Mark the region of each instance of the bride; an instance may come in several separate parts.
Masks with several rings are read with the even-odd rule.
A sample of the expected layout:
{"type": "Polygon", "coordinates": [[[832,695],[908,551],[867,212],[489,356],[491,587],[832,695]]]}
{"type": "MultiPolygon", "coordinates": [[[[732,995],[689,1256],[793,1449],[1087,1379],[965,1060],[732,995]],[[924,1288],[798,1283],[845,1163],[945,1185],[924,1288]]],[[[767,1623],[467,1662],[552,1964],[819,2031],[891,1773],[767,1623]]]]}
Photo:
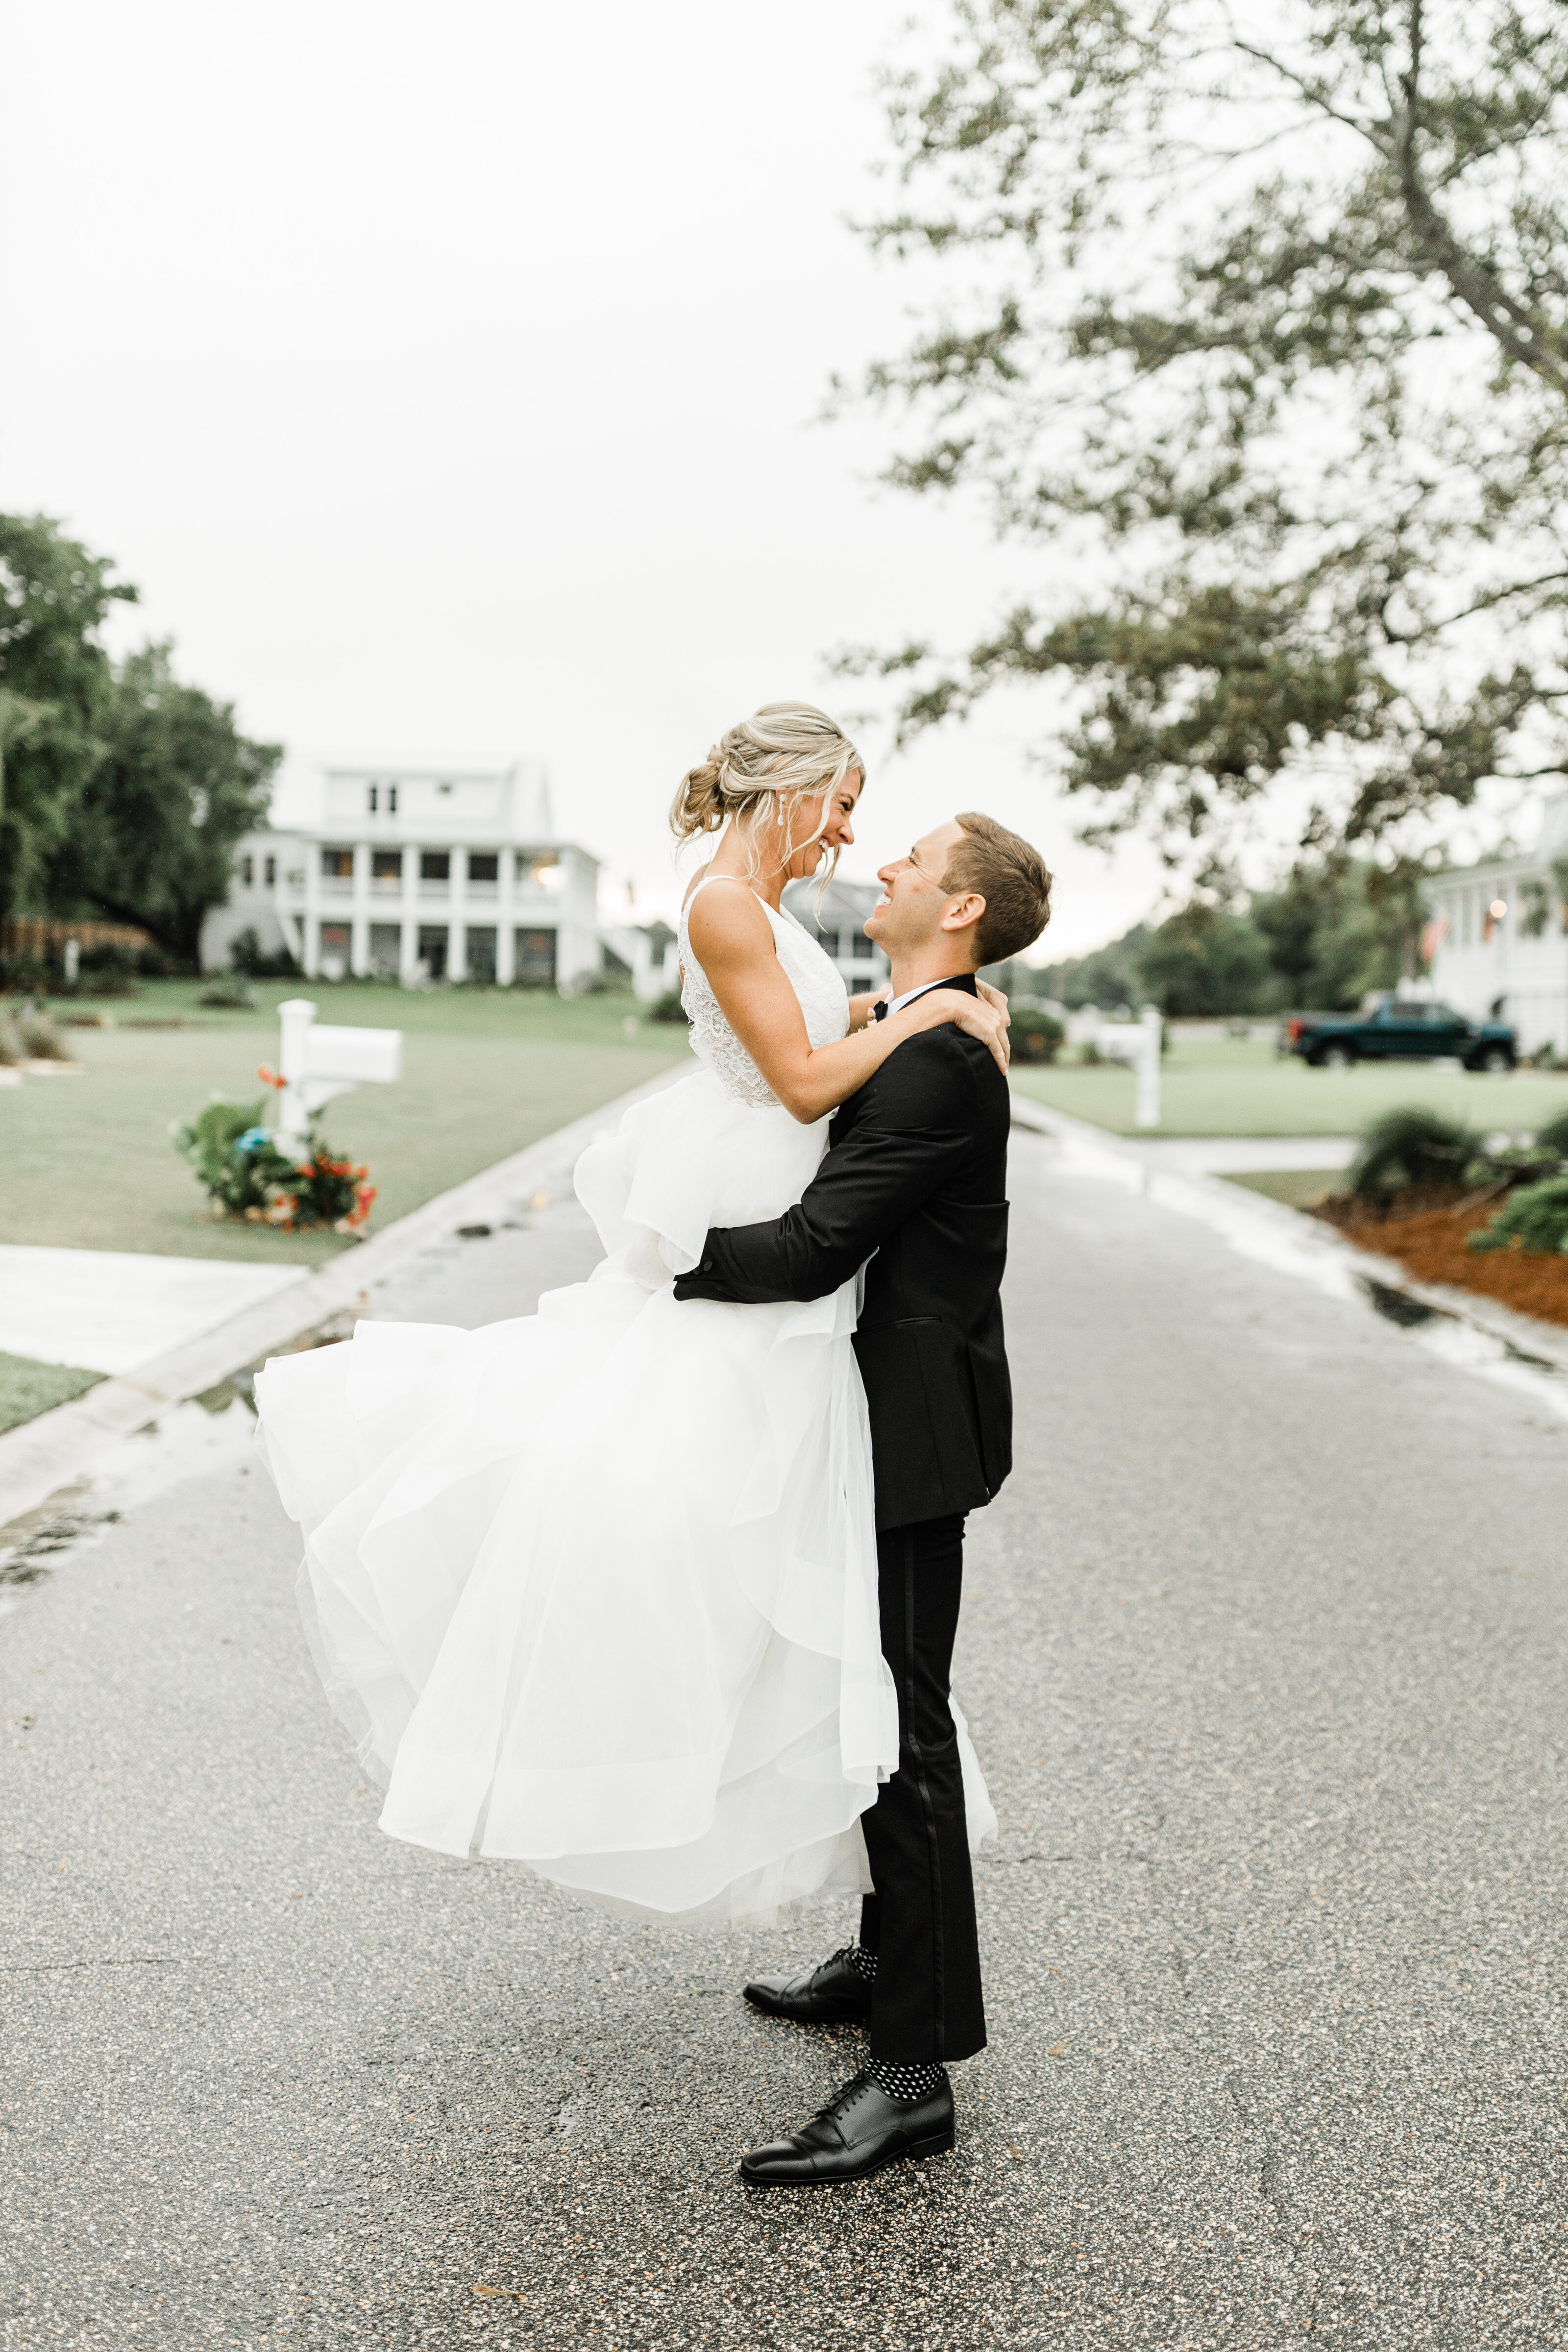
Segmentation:
{"type": "MultiPolygon", "coordinates": [[[[474,1329],[361,1321],[350,1343],[272,1360],[257,1381],[259,1442],[286,1507],[305,1536],[300,1602],[323,1685],[385,1795],[382,1829],[439,1852],[513,1859],[595,1903],[683,1926],[729,1924],[774,1915],[783,1904],[868,1886],[858,1819],[899,1762],[896,1696],[880,1649],[868,1424],[852,1346],[858,1283],[811,1304],[676,1306],[671,1278],[696,1265],[707,1230],[775,1217],[798,1201],[827,1146],[828,1117],[911,1034],[955,1021],[1005,1059],[1002,1003],[939,989],[878,1023],[780,899],[786,880],[832,869],[852,834],[865,763],[837,726],[810,705],[764,705],[684,776],[670,814],[677,838],[720,837],[679,917],[683,996],[700,1070],[637,1105],[579,1160],[574,1181],[607,1253],[587,1283],[543,1296],[537,1315],[474,1329]]],[[[994,1823],[965,1741],[972,1836],[994,1823]]]]}

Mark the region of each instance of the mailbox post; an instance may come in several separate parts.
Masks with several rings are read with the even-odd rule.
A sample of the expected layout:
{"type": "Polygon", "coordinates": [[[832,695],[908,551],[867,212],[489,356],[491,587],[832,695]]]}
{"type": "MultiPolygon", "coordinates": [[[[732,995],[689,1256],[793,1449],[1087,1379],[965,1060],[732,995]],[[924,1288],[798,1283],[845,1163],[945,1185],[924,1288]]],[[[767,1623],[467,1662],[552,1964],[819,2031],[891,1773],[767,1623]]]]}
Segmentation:
{"type": "Polygon", "coordinates": [[[1137,1068],[1137,1087],[1135,1107],[1135,1125],[1139,1129],[1157,1129],[1161,1121],[1161,1076],[1162,1016],[1156,1005],[1144,1004],[1141,1015],[1142,1045],[1137,1068]]]}
{"type": "Polygon", "coordinates": [[[331,1098],[364,1083],[394,1083],[401,1075],[402,1033],[390,1030],[316,1024],[317,1005],[310,1000],[289,1000],[279,1005],[280,1040],[279,1072],[285,1083],[279,1097],[277,1139],[279,1149],[299,1152],[306,1147],[309,1117],[331,1098]]]}
{"type": "Polygon", "coordinates": [[[1150,1003],[1142,1008],[1139,1023],[1106,1024],[1099,1028],[1096,1043],[1102,1056],[1130,1064],[1136,1077],[1134,1124],[1138,1129],[1158,1129],[1161,1121],[1161,1075],[1162,1016],[1157,1007],[1150,1003]]]}

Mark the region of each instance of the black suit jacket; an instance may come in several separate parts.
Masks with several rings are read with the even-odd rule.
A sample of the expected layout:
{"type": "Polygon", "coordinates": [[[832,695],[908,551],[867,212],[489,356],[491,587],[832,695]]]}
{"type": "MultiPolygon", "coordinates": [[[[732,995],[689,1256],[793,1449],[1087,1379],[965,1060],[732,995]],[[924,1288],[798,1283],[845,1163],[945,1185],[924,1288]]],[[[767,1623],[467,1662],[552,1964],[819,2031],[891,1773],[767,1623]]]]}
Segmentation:
{"type": "Polygon", "coordinates": [[[743,1303],[812,1299],[833,1292],[869,1259],[855,1346],[868,1403],[874,1456],[877,1527],[883,1528],[978,1508],[994,1497],[1011,1468],[1011,1394],[999,1295],[1006,1248],[1005,1162],[1010,1117],[1008,1086],[986,1047],[950,1024],[905,1041],[833,1118],[828,1156],[798,1205],[775,1221],[709,1232],[698,1269],[676,1282],[676,1297],[743,1303]]]}

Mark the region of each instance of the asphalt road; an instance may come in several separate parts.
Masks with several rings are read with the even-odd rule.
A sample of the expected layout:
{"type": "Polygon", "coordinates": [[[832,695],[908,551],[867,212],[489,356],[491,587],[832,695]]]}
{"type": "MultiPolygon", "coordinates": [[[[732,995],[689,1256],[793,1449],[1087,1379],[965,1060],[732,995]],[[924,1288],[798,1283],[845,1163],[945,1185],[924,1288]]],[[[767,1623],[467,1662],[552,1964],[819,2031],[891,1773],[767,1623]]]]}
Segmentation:
{"type": "MultiPolygon", "coordinates": [[[[859,2062],[852,2032],[809,2034],[753,2017],[735,1990],[754,1967],[820,1957],[851,1924],[832,1911],[773,1937],[698,1941],[604,1920],[505,1865],[463,1865],[390,1843],[315,1685],[293,1613],[293,1539],[246,1446],[243,1405],[149,1439],[121,1520],[33,1561],[0,1628],[3,2046],[0,2339],[7,2347],[931,2347],[1561,2346],[1566,2339],[1563,2010],[1566,1422],[1540,1401],[1447,1364],[1360,1306],[1322,1297],[1166,1212],[1061,1166],[1049,1141],[1016,1136],[1009,1307],[1022,1459],[1000,1502],[974,1524],[959,1675],[1004,1825],[979,1877],[992,2047],[956,2074],[962,2136],[955,2154],[838,2192],[746,2192],[734,2177],[742,2146],[800,2117],[859,2062]]],[[[519,1229],[447,1248],[377,1301],[377,1310],[479,1322],[582,1270],[593,1253],[575,1208],[551,1207],[519,1229]]]]}

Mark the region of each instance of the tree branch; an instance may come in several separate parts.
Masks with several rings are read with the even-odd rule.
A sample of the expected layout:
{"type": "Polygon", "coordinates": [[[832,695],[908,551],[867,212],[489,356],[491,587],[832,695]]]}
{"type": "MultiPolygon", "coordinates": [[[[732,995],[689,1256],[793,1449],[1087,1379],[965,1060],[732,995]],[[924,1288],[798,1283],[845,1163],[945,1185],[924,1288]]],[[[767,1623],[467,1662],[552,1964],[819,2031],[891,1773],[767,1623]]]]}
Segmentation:
{"type": "Polygon", "coordinates": [[[1512,359],[1555,389],[1568,393],[1568,370],[1542,341],[1541,321],[1507,292],[1493,272],[1465,249],[1427,189],[1417,158],[1420,104],[1419,85],[1424,47],[1424,0],[1409,0],[1410,62],[1400,78],[1403,100],[1397,122],[1394,158],[1409,221],[1421,245],[1458,297],[1512,359]]]}

